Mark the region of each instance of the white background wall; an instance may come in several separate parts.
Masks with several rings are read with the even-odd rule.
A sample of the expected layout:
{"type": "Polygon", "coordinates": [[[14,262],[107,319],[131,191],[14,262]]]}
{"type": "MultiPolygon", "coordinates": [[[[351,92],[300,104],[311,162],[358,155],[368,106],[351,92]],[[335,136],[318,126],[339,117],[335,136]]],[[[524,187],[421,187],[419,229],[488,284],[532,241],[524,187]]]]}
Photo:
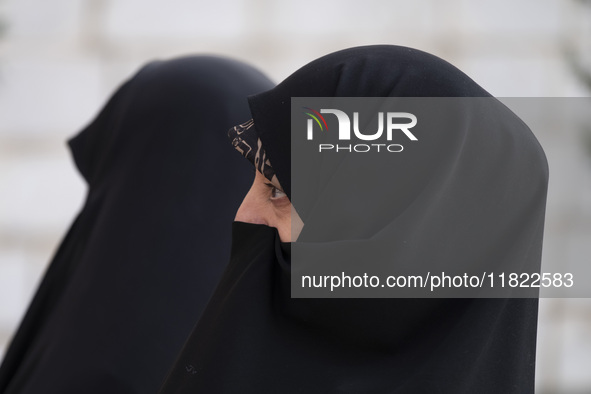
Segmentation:
{"type": "MultiPolygon", "coordinates": [[[[431,52],[455,64],[496,96],[589,96],[589,92],[573,72],[577,66],[591,70],[591,2],[583,0],[368,0],[290,1],[252,0],[211,1],[179,0],[0,0],[0,22],[5,32],[0,34],[0,355],[27,306],[53,252],[83,202],[85,186],[73,166],[64,141],[88,123],[115,88],[146,61],[193,53],[205,53],[231,56],[254,64],[278,82],[310,60],[333,51],[357,45],[384,43],[410,46],[431,52]]],[[[590,260],[591,212],[591,193],[588,188],[591,160],[578,135],[565,135],[561,129],[552,134],[538,135],[550,161],[552,181],[549,202],[544,257],[579,264],[590,260]]],[[[542,300],[538,352],[538,392],[574,393],[591,391],[591,305],[589,300],[542,300]]]]}

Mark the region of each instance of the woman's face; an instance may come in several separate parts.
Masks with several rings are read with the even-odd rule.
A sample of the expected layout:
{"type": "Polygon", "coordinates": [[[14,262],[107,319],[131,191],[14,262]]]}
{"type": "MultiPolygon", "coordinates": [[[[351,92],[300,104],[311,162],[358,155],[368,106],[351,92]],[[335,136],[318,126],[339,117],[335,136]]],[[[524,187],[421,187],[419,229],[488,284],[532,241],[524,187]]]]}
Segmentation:
{"type": "Polygon", "coordinates": [[[286,194],[281,190],[277,188],[260,173],[257,170],[252,186],[242,202],[235,217],[235,221],[264,225],[277,228],[280,238],[282,242],[288,242],[295,241],[303,225],[286,194]],[[292,214],[295,221],[294,232],[292,235],[292,214]]]}

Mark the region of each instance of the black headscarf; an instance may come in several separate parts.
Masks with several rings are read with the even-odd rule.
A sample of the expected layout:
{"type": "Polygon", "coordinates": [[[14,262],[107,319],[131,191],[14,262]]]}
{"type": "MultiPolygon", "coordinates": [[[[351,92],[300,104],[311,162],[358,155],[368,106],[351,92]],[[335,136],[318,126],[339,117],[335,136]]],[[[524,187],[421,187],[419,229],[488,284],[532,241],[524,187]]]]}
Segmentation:
{"type": "MultiPolygon", "coordinates": [[[[168,378],[161,393],[496,393],[533,393],[538,299],[290,299],[290,262],[275,229],[259,225],[234,222],[232,258],[212,298],[168,378]]],[[[329,177],[348,176],[346,157],[329,172],[310,173],[310,183],[319,185],[317,194],[294,203],[305,224],[301,236],[304,248],[307,233],[331,234],[343,227],[359,245],[377,240],[390,243],[398,258],[394,263],[411,265],[423,259],[440,260],[475,257],[539,268],[548,171],[543,151],[525,124],[499,103],[474,112],[463,110],[451,116],[457,127],[445,138],[425,143],[411,154],[397,156],[398,164],[383,181],[396,181],[399,194],[391,196],[391,212],[371,212],[371,207],[353,207],[368,210],[378,222],[374,228],[356,229],[347,225],[348,212],[337,212],[346,205],[323,187],[329,177]],[[334,222],[315,223],[313,210],[335,210],[334,222]]],[[[412,49],[394,46],[368,46],[336,52],[304,66],[272,90],[248,98],[254,120],[231,130],[232,143],[271,181],[278,181],[291,199],[292,191],[290,121],[291,97],[481,97],[494,99],[461,71],[437,57],[412,49]],[[248,154],[253,146],[259,147],[255,154],[248,154]]],[[[331,248],[330,238],[310,246],[324,253],[331,248]]]]}
{"type": "Polygon", "coordinates": [[[228,147],[226,129],[250,116],[246,96],[272,88],[272,83],[256,69],[239,62],[215,57],[195,56],[150,63],[119,88],[93,122],[69,142],[77,167],[89,185],[86,203],[59,248],[7,352],[0,371],[0,392],[5,394],[130,393],[155,393],[180,348],[201,314],[225,267],[229,255],[231,222],[253,175],[241,165],[243,160],[228,147]]]}

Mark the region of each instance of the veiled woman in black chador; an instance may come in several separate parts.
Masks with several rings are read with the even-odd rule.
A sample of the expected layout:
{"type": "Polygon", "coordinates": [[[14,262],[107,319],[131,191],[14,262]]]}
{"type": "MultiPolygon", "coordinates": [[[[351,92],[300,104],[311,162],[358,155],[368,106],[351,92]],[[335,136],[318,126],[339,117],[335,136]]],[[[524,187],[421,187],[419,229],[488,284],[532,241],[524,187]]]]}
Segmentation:
{"type": "Polygon", "coordinates": [[[253,119],[230,130],[232,144],[255,165],[257,176],[235,219],[231,260],[210,302],[163,386],[161,393],[495,393],[533,393],[534,386],[537,298],[457,299],[314,299],[290,297],[290,239],[292,253],[298,247],[328,258],[344,242],[352,251],[387,244],[392,264],[411,267],[433,260],[445,264],[457,261],[476,261],[490,267],[526,267],[539,270],[548,171],[544,152],[527,126],[461,71],[439,58],[417,50],[394,46],[367,46],[332,53],[302,67],[275,88],[248,98],[253,119]],[[293,172],[290,127],[292,97],[454,97],[489,98],[491,105],[467,107],[448,115],[453,126],[439,132],[422,132],[419,144],[409,144],[404,154],[392,154],[390,165],[364,169],[380,173],[380,184],[364,185],[364,173],[351,166],[352,155],[310,157],[305,174],[293,172]],[[294,181],[305,182],[307,189],[294,189],[294,181]],[[351,202],[352,189],[360,199],[351,202]],[[320,214],[333,219],[317,221],[320,214]]]}

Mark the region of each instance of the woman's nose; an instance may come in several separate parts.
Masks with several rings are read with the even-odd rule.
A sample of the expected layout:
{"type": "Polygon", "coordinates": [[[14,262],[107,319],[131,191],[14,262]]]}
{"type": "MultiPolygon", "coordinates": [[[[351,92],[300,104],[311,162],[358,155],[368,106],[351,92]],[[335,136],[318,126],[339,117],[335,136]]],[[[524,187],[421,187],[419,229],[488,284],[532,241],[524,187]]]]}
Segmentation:
{"type": "Polygon", "coordinates": [[[258,203],[254,192],[252,187],[247,194],[239,207],[234,220],[237,221],[255,224],[270,225],[266,219],[260,203],[258,203]]]}

